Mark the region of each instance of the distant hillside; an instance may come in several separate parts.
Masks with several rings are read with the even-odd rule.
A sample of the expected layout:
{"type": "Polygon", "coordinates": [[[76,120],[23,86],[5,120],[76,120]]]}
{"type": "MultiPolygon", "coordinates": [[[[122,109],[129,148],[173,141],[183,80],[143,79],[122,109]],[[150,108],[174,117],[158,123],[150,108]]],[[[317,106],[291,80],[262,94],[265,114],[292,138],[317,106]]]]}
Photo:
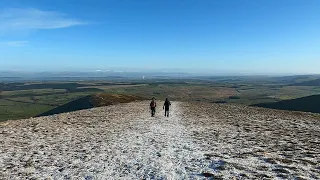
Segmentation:
{"type": "Polygon", "coordinates": [[[130,95],[110,94],[106,94],[100,93],[98,94],[86,96],[70,102],[38,115],[37,117],[63,113],[68,112],[86,109],[97,107],[112,105],[122,103],[128,103],[128,102],[144,100],[144,98],[136,96],[130,95]]]}
{"type": "Polygon", "coordinates": [[[320,113],[320,95],[312,95],[314,96],[310,96],[296,99],[290,100],[286,100],[273,103],[264,103],[252,105],[253,106],[268,108],[284,110],[301,111],[307,112],[320,113]]]}
{"type": "Polygon", "coordinates": [[[289,84],[298,83],[314,80],[320,78],[320,76],[318,75],[295,75],[293,76],[288,76],[272,77],[271,79],[285,83],[291,83],[289,84]]]}
{"type": "Polygon", "coordinates": [[[306,81],[298,83],[291,84],[291,86],[320,86],[320,79],[316,79],[314,80],[306,81]]]}

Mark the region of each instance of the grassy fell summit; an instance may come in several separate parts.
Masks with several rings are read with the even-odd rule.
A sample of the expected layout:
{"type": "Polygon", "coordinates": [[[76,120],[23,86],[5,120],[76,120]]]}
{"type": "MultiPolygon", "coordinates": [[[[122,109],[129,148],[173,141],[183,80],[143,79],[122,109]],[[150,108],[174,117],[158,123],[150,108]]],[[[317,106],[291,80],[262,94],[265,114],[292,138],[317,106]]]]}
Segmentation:
{"type": "Polygon", "coordinates": [[[75,100],[68,103],[55,108],[43,113],[40,114],[36,117],[45,116],[74,111],[93,108],[96,107],[106,106],[113,105],[121,103],[127,103],[135,101],[140,101],[145,99],[145,98],[133,95],[116,94],[98,93],[97,94],[91,95],[86,96],[75,100]]]}

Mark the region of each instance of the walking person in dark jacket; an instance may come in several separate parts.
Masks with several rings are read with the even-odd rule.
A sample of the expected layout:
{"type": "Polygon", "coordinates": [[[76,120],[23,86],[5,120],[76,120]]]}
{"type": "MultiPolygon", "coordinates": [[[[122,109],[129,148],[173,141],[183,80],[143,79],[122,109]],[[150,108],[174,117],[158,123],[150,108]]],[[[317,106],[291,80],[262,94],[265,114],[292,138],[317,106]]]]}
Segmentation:
{"type": "Polygon", "coordinates": [[[169,109],[171,105],[170,101],[169,101],[167,97],[164,103],[163,108],[164,110],[165,108],[165,116],[168,117],[169,117],[169,109]]]}

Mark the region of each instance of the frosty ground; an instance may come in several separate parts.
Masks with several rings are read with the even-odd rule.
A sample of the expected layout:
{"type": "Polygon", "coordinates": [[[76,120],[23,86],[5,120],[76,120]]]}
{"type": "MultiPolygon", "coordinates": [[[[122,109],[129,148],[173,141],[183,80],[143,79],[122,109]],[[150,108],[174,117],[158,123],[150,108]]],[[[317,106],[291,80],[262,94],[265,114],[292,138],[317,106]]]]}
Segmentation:
{"type": "Polygon", "coordinates": [[[0,179],[43,179],[47,178],[52,179],[315,179],[320,179],[320,148],[319,144],[320,132],[320,117],[316,114],[281,111],[250,107],[240,105],[172,102],[170,118],[165,117],[162,108],[158,106],[156,117],[151,117],[147,107],[149,102],[143,101],[79,111],[44,117],[0,123],[0,179]]]}

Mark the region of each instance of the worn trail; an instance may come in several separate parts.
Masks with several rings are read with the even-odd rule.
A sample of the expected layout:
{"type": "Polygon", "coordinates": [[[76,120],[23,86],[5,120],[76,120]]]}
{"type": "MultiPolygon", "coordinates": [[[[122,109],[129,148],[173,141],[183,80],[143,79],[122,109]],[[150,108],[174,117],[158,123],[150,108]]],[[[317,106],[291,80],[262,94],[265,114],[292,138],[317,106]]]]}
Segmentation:
{"type": "Polygon", "coordinates": [[[201,172],[205,169],[206,165],[201,159],[203,159],[203,155],[198,145],[193,143],[191,133],[182,123],[181,110],[179,106],[180,103],[173,103],[170,117],[164,117],[162,111],[157,113],[156,117],[150,117],[146,115],[128,124],[123,132],[124,136],[113,139],[112,149],[117,151],[111,157],[107,167],[109,174],[116,178],[120,178],[122,176],[135,178],[168,179],[183,179],[202,176],[201,172]]]}

